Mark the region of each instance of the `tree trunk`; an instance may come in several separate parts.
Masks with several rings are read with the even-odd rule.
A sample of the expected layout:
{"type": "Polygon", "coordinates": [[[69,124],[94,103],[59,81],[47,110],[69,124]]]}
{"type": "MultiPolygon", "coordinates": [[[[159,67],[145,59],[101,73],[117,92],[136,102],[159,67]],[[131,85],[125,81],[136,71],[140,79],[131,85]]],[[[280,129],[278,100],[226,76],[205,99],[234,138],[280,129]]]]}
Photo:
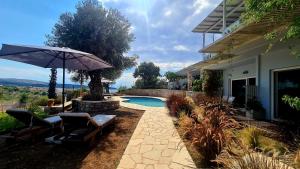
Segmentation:
{"type": "Polygon", "coordinates": [[[97,71],[92,71],[94,72],[89,72],[90,79],[89,86],[88,84],[90,91],[90,98],[88,99],[93,100],[102,100],[104,99],[103,94],[103,87],[101,81],[101,74],[97,71]]]}
{"type": "Polygon", "coordinates": [[[109,91],[109,83],[105,83],[103,84],[105,89],[105,93],[107,93],[108,95],[109,91]]]}

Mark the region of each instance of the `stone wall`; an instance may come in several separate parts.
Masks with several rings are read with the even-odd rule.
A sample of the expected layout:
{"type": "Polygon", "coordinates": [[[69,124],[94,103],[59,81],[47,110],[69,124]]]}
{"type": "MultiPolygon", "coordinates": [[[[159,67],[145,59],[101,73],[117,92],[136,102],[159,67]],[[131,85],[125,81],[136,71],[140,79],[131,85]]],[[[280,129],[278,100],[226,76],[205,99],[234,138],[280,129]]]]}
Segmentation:
{"type": "Polygon", "coordinates": [[[116,100],[112,100],[96,101],[83,101],[80,99],[76,99],[72,100],[72,107],[74,112],[85,112],[93,114],[99,114],[99,113],[118,109],[120,106],[120,102],[116,100]]]}
{"type": "Polygon", "coordinates": [[[147,96],[162,97],[166,98],[171,95],[174,94],[178,95],[182,95],[186,96],[186,92],[188,91],[180,90],[176,90],[160,89],[130,89],[120,93],[123,94],[130,95],[143,96],[147,96]]]}

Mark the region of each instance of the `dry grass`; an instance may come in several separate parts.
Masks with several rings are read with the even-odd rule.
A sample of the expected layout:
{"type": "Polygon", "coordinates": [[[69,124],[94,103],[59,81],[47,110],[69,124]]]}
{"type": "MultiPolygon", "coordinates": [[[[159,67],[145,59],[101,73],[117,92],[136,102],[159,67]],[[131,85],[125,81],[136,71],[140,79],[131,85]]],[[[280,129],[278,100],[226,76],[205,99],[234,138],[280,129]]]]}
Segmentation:
{"type": "Polygon", "coordinates": [[[191,137],[191,131],[194,125],[194,123],[195,123],[193,118],[191,118],[184,114],[182,114],[179,119],[178,122],[179,128],[177,129],[181,131],[179,132],[182,133],[183,137],[186,138],[190,139],[191,137]]]}
{"type": "Polygon", "coordinates": [[[300,169],[300,149],[296,152],[294,162],[296,168],[299,169],[300,169]]]}
{"type": "Polygon", "coordinates": [[[1,151],[0,158],[0,168],[21,169],[39,169],[43,168],[50,169],[95,169],[93,168],[102,169],[114,169],[116,168],[135,129],[137,124],[141,117],[144,111],[125,108],[121,108],[116,111],[108,113],[106,114],[116,114],[117,116],[115,126],[107,128],[106,129],[98,140],[98,143],[93,147],[74,145],[50,145],[43,142],[32,144],[25,144],[8,146],[4,144],[0,146],[1,151]]]}
{"type": "Polygon", "coordinates": [[[278,141],[265,136],[265,133],[257,128],[255,127],[248,127],[243,129],[239,132],[238,136],[244,145],[254,150],[260,151],[268,155],[269,156],[273,156],[284,155],[287,151],[288,153],[287,145],[278,141]]]}
{"type": "Polygon", "coordinates": [[[223,166],[226,169],[291,169],[293,168],[281,162],[277,159],[272,157],[268,157],[260,153],[246,153],[246,155],[242,156],[233,156],[228,154],[227,158],[223,158],[223,160],[219,160],[219,161],[223,166]]]}

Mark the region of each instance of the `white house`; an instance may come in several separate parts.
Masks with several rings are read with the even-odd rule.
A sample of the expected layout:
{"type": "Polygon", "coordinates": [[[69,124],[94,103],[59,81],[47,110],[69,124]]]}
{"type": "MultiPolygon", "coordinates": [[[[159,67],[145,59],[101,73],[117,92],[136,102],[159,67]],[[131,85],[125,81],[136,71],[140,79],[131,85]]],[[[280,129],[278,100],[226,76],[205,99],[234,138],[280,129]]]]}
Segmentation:
{"type": "MultiPolygon", "coordinates": [[[[229,4],[224,0],[192,31],[196,33],[202,33],[203,37],[203,48],[199,51],[203,53],[208,57],[204,61],[197,63],[199,71],[204,69],[215,70],[223,70],[223,92],[225,96],[234,96],[240,102],[245,104],[249,98],[255,96],[262,104],[266,111],[266,119],[271,120],[278,120],[292,118],[295,112],[287,105],[282,102],[281,97],[286,94],[300,97],[300,59],[291,54],[291,49],[288,48],[292,45],[300,51],[300,40],[291,40],[287,42],[277,43],[267,52],[270,42],[264,39],[264,35],[268,32],[275,30],[279,32],[284,31],[281,25],[276,25],[266,18],[262,22],[245,25],[240,25],[240,18],[245,9],[243,0],[237,0],[229,4]],[[209,36],[212,39],[209,45],[207,41],[209,36]]],[[[188,67],[180,72],[190,73],[188,67]]],[[[279,11],[271,15],[277,15],[283,11],[279,11]]],[[[300,8],[296,12],[300,13],[300,8]]]]}

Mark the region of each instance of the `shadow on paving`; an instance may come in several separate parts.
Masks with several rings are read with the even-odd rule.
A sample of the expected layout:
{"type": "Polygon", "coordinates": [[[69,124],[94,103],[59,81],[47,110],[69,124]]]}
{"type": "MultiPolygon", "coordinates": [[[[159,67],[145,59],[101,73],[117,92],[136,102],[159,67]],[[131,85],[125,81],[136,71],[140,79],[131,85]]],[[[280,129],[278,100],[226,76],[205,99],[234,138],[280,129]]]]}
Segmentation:
{"type": "Polygon", "coordinates": [[[117,115],[115,125],[105,129],[97,141],[94,146],[80,145],[55,145],[42,142],[36,143],[22,143],[10,145],[2,143],[0,149],[0,168],[21,169],[52,169],[56,168],[63,169],[68,169],[85,168],[89,169],[95,168],[112,169],[116,168],[135,129],[138,122],[143,114],[144,111],[125,108],[121,108],[116,111],[104,114],[113,114],[117,115]]]}

